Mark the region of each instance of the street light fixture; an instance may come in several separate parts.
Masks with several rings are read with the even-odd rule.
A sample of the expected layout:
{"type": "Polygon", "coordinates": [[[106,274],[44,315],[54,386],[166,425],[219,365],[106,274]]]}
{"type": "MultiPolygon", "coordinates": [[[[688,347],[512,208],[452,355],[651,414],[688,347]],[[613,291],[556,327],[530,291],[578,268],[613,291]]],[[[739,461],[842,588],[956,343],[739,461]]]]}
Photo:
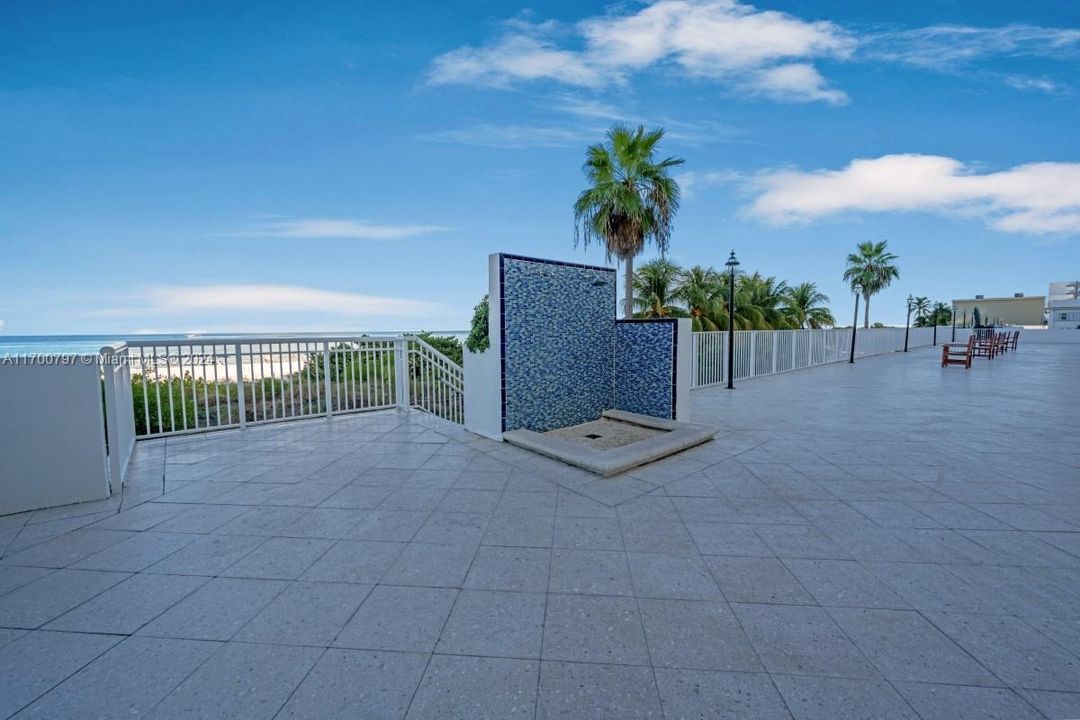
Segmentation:
{"type": "Polygon", "coordinates": [[[855,354],[857,327],[859,311],[859,301],[861,285],[857,283],[852,286],[853,293],[855,297],[855,308],[852,329],[851,342],[849,356],[849,363],[853,364],[855,360],[855,354]]]}
{"type": "Polygon", "coordinates": [[[956,308],[955,303],[952,307],[952,327],[951,342],[956,342],[956,308]]]}
{"type": "Polygon", "coordinates": [[[912,314],[914,299],[910,293],[907,298],[907,310],[905,330],[905,334],[904,353],[908,352],[908,346],[911,312],[912,314]]]}
{"type": "Polygon", "coordinates": [[[728,358],[727,389],[734,389],[733,381],[734,347],[735,338],[734,333],[734,323],[735,303],[734,298],[735,278],[739,263],[733,250],[732,250],[725,264],[729,271],[729,294],[728,313],[729,317],[728,340],[728,358]]]}

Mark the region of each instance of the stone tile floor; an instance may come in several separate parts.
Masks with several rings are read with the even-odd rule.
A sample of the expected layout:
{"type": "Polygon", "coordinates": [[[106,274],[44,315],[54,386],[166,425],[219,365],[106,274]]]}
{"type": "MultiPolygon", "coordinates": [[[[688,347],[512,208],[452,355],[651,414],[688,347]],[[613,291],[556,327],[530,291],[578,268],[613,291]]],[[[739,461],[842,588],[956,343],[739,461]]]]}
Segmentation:
{"type": "Polygon", "coordinates": [[[81,718],[750,718],[1004,718],[1080,718],[1080,353],[1070,346],[1021,346],[1019,352],[963,370],[940,370],[931,350],[815,369],[693,394],[695,416],[724,428],[712,443],[607,481],[487,440],[418,413],[351,416],[140,444],[122,499],[0,518],[0,717],[81,718]]]}

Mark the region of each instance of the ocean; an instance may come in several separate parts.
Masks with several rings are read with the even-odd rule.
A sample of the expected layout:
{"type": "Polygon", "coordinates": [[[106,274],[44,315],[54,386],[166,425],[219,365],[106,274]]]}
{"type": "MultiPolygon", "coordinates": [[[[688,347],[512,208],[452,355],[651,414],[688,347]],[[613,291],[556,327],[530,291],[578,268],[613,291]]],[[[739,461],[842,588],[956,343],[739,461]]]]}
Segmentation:
{"type": "MultiPolygon", "coordinates": [[[[121,334],[108,335],[52,335],[20,336],[0,334],[0,357],[11,356],[40,355],[95,354],[104,346],[116,344],[128,339],[167,341],[194,340],[205,340],[208,344],[219,338],[249,338],[266,337],[266,335],[237,333],[229,334],[121,334]]],[[[336,333],[284,333],[273,337],[305,339],[314,337],[366,335],[372,337],[391,337],[403,334],[411,334],[417,331],[388,332],[360,331],[336,333]]],[[[436,335],[452,336],[464,340],[468,331],[430,331],[436,335]]]]}

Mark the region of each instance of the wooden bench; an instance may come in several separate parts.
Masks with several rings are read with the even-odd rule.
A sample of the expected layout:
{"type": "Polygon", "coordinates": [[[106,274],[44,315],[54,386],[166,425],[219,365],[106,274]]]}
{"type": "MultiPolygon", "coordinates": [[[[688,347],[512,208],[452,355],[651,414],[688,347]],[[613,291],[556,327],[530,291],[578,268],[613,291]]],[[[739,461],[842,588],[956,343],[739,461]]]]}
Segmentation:
{"type": "Polygon", "coordinates": [[[945,367],[949,365],[964,365],[966,369],[971,367],[976,341],[976,337],[973,333],[968,339],[966,343],[943,343],[942,350],[941,366],[945,367]]]}

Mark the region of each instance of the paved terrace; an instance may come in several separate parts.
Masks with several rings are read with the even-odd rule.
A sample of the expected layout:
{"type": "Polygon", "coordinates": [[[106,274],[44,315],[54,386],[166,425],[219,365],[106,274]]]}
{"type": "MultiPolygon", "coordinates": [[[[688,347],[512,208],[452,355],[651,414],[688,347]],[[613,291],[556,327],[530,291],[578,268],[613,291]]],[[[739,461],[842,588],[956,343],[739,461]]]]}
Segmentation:
{"type": "Polygon", "coordinates": [[[1063,718],[1080,716],[1080,359],[1074,347],[1021,345],[1020,352],[964,369],[939,370],[933,350],[826,367],[694,394],[695,413],[722,426],[715,442],[613,480],[601,480],[414,413],[355,416],[141,444],[123,500],[0,518],[0,717],[81,718],[697,718],[1063,718]]]}

